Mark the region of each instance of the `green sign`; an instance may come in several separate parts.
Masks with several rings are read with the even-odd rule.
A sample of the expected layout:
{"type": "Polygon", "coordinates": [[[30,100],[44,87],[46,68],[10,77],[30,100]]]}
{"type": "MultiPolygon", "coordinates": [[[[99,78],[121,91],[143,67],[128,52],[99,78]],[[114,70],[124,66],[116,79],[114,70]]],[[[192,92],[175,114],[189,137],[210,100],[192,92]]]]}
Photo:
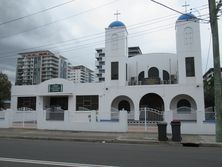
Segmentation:
{"type": "Polygon", "coordinates": [[[63,85],[61,84],[50,84],[48,87],[48,92],[63,92],[63,85]]]}

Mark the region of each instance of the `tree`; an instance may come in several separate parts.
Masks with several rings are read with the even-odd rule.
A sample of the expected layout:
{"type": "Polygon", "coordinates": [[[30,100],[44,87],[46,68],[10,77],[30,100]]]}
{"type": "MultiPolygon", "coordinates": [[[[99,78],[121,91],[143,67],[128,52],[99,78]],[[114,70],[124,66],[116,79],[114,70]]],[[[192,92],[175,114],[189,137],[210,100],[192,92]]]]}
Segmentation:
{"type": "Polygon", "coordinates": [[[11,94],[11,83],[8,79],[7,75],[2,73],[1,71],[0,74],[0,109],[3,108],[4,108],[3,101],[6,100],[10,100],[11,94]]]}

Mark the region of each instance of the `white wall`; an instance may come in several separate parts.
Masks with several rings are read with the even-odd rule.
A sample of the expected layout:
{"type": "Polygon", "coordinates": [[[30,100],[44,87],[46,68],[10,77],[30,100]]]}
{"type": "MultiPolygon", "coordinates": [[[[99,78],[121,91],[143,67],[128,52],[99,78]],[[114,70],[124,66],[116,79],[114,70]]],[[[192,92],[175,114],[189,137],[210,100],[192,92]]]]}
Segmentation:
{"type": "Polygon", "coordinates": [[[179,83],[182,84],[188,84],[192,83],[197,85],[202,83],[202,67],[201,50],[200,31],[199,22],[197,21],[180,21],[176,23],[176,35],[177,53],[178,57],[179,77],[179,83]],[[194,57],[195,65],[195,77],[186,77],[185,58],[187,57],[194,57]],[[185,33],[185,28],[191,28],[192,30],[192,34],[190,35],[185,33]],[[189,43],[186,42],[187,39],[191,39],[189,43]]]}
{"type": "Polygon", "coordinates": [[[0,111],[0,128],[10,128],[12,125],[11,118],[12,120],[12,113],[11,109],[6,109],[8,110],[0,111]]]}
{"type": "Polygon", "coordinates": [[[170,74],[172,74],[176,75],[177,71],[177,58],[176,54],[168,53],[149,53],[151,54],[147,54],[139,55],[129,58],[127,64],[128,62],[128,76],[129,80],[131,77],[138,77],[139,73],[143,71],[145,72],[145,76],[143,77],[147,78],[148,76],[148,70],[152,67],[157,67],[159,70],[160,77],[162,80],[162,71],[165,70],[170,74]]]}
{"type": "Polygon", "coordinates": [[[87,111],[86,113],[82,112],[73,112],[67,111],[65,112],[64,121],[58,121],[46,120],[46,115],[45,111],[39,111],[43,114],[39,114],[38,119],[38,129],[58,130],[62,130],[83,131],[91,131],[112,132],[126,132],[128,131],[127,112],[125,111],[121,111],[120,113],[120,117],[118,122],[100,122],[97,118],[96,111],[90,111],[92,112],[87,111]]]}

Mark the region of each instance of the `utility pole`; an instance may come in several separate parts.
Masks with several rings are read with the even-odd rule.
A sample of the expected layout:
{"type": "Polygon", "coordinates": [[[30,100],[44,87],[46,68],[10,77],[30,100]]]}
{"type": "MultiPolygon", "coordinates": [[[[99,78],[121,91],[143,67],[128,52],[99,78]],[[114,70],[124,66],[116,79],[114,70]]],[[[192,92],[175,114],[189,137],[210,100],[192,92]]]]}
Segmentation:
{"type": "Polygon", "coordinates": [[[215,0],[208,0],[209,6],[210,21],[212,37],[213,52],[214,64],[214,89],[215,103],[216,121],[216,142],[222,142],[222,92],[221,75],[220,60],[219,45],[218,28],[217,15],[220,9],[222,1],[220,0],[217,6],[215,0]]]}

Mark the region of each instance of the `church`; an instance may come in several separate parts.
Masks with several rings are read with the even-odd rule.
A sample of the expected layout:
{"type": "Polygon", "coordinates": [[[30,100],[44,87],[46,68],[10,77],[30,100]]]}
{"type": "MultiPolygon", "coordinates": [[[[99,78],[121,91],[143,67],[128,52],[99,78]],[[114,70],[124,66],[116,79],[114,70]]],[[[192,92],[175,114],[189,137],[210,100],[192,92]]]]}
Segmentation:
{"type": "MultiPolygon", "coordinates": [[[[14,113],[26,110],[27,114],[22,119],[36,120],[38,129],[80,130],[95,131],[127,131],[128,123],[139,122],[151,122],[155,123],[163,121],[168,123],[167,130],[170,134],[170,122],[173,120],[181,120],[181,132],[191,134],[215,134],[215,123],[210,123],[205,121],[205,115],[201,56],[201,48],[199,19],[190,13],[182,14],[175,22],[176,36],[176,53],[154,53],[142,54],[131,57],[128,56],[128,35],[127,28],[123,22],[117,20],[111,23],[105,30],[105,68],[105,82],[76,84],[71,81],[57,78],[45,81],[37,85],[33,85],[13,86],[11,98],[12,105],[11,107],[12,113],[14,113]]],[[[20,116],[12,116],[14,123],[20,116]]]]}

